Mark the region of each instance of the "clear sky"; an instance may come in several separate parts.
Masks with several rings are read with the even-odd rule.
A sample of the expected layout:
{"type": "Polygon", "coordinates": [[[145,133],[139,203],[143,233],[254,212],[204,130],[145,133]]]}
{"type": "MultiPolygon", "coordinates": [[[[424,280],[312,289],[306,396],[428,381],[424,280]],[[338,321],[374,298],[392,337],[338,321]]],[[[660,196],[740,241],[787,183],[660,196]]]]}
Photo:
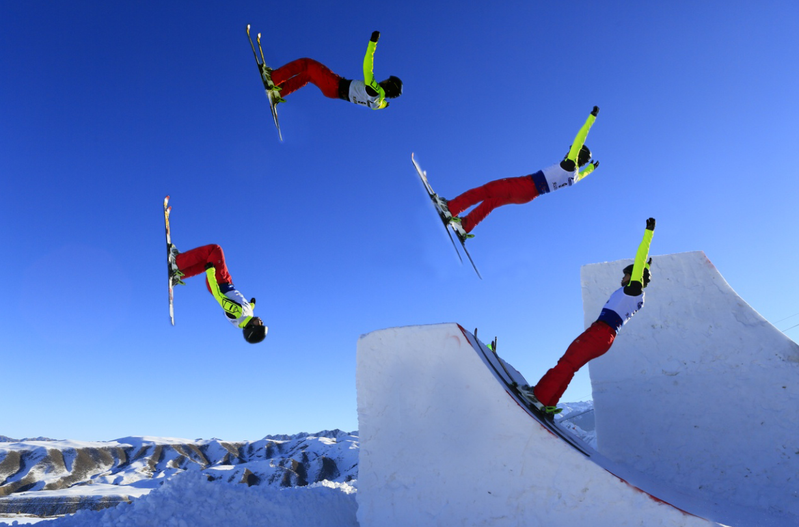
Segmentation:
{"type": "MultiPolygon", "coordinates": [[[[799,181],[792,166],[797,137],[796,2],[483,2],[401,1],[371,5],[360,2],[60,2],[29,0],[0,6],[0,176],[4,198],[0,213],[6,298],[0,307],[0,352],[5,400],[0,415],[0,434],[93,440],[139,435],[241,439],[332,428],[357,430],[355,367],[357,339],[364,333],[392,326],[457,322],[488,340],[497,335],[500,353],[534,383],[583,329],[580,265],[633,257],[649,215],[658,221],[651,254],[704,250],[739,295],[782,330],[799,322],[796,280],[785,270],[799,259],[792,234],[799,181]],[[413,170],[409,155],[414,151],[436,191],[448,198],[493,179],[529,174],[560,160],[594,104],[602,109],[587,142],[602,166],[579,185],[540,197],[531,203],[498,209],[474,230],[469,246],[485,280],[458,263],[413,170]],[[276,67],[301,56],[315,58],[346,78],[358,78],[371,31],[382,31],[374,62],[378,80],[394,74],[405,81],[405,93],[382,112],[323,97],[313,85],[297,91],[279,109],[285,142],[278,141],[244,30],[247,23],[262,34],[267,63],[276,67]],[[258,299],[257,312],[271,329],[265,342],[250,346],[228,322],[198,276],[175,293],[176,327],[168,324],[162,199],[171,194],[173,239],[181,251],[213,242],[223,246],[236,288],[258,299]]],[[[591,399],[587,370],[578,375],[563,401],[591,399]]]]}

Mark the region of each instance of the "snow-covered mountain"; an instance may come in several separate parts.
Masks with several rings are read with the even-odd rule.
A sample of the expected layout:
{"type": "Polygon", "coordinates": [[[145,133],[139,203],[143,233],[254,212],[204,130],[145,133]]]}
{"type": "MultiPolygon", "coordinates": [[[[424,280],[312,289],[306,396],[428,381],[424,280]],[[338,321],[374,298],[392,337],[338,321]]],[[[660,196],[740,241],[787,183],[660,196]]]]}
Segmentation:
{"type": "Polygon", "coordinates": [[[191,441],[183,439],[144,437],[129,437],[106,442],[56,441],[32,441],[8,442],[0,444],[0,513],[51,516],[73,513],[83,509],[98,510],[137,498],[160,486],[171,477],[184,472],[199,472],[208,481],[274,488],[302,487],[323,481],[346,483],[357,478],[358,434],[335,430],[309,434],[268,436],[258,441],[233,442],[216,439],[191,441]]]}

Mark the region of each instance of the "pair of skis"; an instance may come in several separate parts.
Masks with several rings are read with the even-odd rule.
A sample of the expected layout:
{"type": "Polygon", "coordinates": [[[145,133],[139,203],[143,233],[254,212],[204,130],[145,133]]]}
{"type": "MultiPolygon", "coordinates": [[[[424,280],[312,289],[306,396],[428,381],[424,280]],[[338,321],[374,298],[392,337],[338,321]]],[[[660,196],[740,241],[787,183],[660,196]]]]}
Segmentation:
{"type": "Polygon", "coordinates": [[[255,46],[250,35],[250,27],[249,23],[246,27],[247,35],[251,45],[252,50],[266,93],[269,103],[272,115],[280,140],[283,140],[280,128],[276,106],[279,97],[277,89],[271,78],[271,69],[265,63],[263,51],[261,45],[261,33],[257,33],[257,42],[260,53],[260,61],[256,51],[255,46]]]}
{"type": "Polygon", "coordinates": [[[169,202],[170,196],[167,195],[164,200],[163,204],[164,216],[165,220],[166,240],[168,275],[169,312],[171,324],[175,325],[174,317],[173,298],[172,265],[171,267],[171,235],[169,218],[171,211],[171,206],[169,206],[169,202]]]}
{"type": "Polygon", "coordinates": [[[529,395],[529,391],[518,383],[522,380],[511,374],[505,363],[496,352],[495,340],[493,350],[481,343],[475,335],[471,335],[463,328],[459,326],[466,339],[473,343],[476,349],[481,352],[484,362],[491,368],[496,378],[505,385],[506,393],[531,417],[554,435],[562,439],[576,450],[587,457],[591,457],[593,453],[592,449],[581,440],[562,427],[555,421],[553,416],[543,411],[541,403],[529,395]]]}
{"type": "Polygon", "coordinates": [[[478,269],[468,251],[465,244],[465,240],[452,224],[449,218],[439,204],[439,197],[433,190],[427,178],[426,171],[422,170],[420,166],[415,159],[413,152],[412,155],[412,162],[437,212],[452,243],[454,249],[462,264],[463,258],[458,250],[453,237],[453,233],[460,243],[462,250],[466,255],[480,280],[482,277],[478,269]]]}

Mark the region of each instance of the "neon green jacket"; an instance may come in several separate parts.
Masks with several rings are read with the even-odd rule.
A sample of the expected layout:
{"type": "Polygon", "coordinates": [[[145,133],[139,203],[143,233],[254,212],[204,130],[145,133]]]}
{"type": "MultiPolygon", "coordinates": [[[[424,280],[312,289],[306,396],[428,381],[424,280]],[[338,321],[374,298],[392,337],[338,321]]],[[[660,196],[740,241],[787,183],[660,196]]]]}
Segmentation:
{"type": "Polygon", "coordinates": [[[363,63],[364,84],[376,92],[379,98],[373,109],[382,109],[388,106],[388,102],[385,99],[385,92],[375,79],[373,72],[374,62],[374,54],[378,43],[370,40],[363,63]]]}
{"type": "Polygon", "coordinates": [[[223,293],[217,281],[215,274],[215,268],[211,266],[206,269],[206,277],[212,294],[223,309],[229,321],[238,327],[243,329],[253,316],[254,305],[250,304],[239,291],[233,288],[223,293]]]}
{"type": "Polygon", "coordinates": [[[649,267],[648,254],[654,231],[646,228],[642,242],[639,245],[634,262],[630,280],[626,286],[620,288],[613,293],[603,308],[597,320],[606,324],[615,331],[618,332],[624,324],[630,320],[636,312],[644,306],[645,296],[643,282],[644,269],[649,267]]]}
{"type": "MultiPolygon", "coordinates": [[[[566,158],[571,161],[577,166],[577,162],[580,151],[585,143],[589,132],[597,117],[590,113],[588,118],[577,134],[573,142],[569,152],[566,158]]],[[[581,168],[575,178],[575,182],[579,181],[590,174],[595,169],[595,165],[590,163],[581,168]]]]}
{"type": "Polygon", "coordinates": [[[585,143],[588,134],[597,117],[590,113],[586,121],[579,131],[574,140],[566,159],[570,160],[577,164],[577,161],[579,153],[585,143]]]}
{"type": "Polygon", "coordinates": [[[645,233],[636,253],[636,255],[633,266],[629,287],[630,287],[637,283],[638,287],[643,288],[643,281],[644,269],[649,268],[650,265],[647,260],[650,247],[654,232],[653,230],[645,229],[645,233]]]}

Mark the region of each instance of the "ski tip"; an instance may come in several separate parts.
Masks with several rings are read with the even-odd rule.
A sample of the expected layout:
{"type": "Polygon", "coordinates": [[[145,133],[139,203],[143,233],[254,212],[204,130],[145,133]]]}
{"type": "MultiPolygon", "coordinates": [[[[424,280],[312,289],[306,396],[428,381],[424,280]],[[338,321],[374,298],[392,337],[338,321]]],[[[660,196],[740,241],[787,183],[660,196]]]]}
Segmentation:
{"type": "Polygon", "coordinates": [[[257,36],[257,37],[259,41],[261,37],[261,33],[258,33],[257,36]]]}
{"type": "Polygon", "coordinates": [[[250,24],[247,24],[246,28],[248,35],[250,31],[250,26],[251,28],[250,24]]]}

